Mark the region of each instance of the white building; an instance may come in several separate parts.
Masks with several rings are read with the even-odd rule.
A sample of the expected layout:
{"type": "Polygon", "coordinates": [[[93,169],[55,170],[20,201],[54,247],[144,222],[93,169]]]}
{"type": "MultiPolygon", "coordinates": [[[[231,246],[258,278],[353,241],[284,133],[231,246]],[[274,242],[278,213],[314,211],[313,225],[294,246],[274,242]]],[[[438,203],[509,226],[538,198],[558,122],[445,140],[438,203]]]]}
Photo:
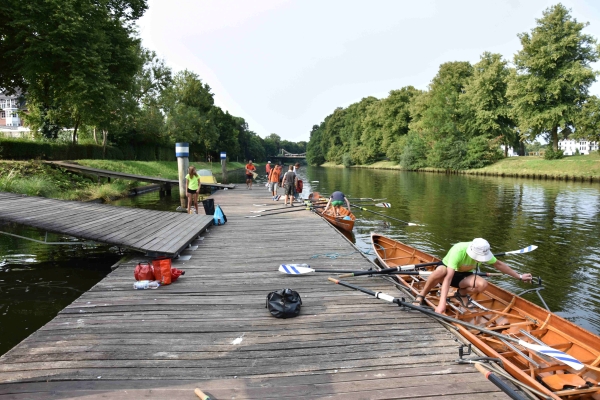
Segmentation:
{"type": "Polygon", "coordinates": [[[19,96],[9,96],[1,92],[0,93],[0,137],[26,138],[31,136],[29,128],[23,126],[22,120],[20,118],[18,112],[24,110],[23,104],[19,101],[19,96]]]}
{"type": "Polygon", "coordinates": [[[579,154],[588,154],[593,151],[597,151],[599,148],[598,142],[594,142],[585,140],[565,139],[561,139],[558,143],[558,148],[563,151],[564,155],[575,155],[579,150],[579,154]]]}

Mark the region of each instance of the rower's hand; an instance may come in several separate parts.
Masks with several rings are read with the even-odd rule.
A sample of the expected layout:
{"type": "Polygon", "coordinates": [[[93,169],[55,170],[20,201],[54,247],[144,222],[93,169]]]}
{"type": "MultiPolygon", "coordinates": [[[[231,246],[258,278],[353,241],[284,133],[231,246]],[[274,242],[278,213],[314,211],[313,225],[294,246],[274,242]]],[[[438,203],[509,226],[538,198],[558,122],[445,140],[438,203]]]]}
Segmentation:
{"type": "Polygon", "coordinates": [[[522,275],[522,280],[527,283],[531,283],[533,278],[532,274],[531,273],[527,273],[522,275]]]}
{"type": "Polygon", "coordinates": [[[441,314],[443,314],[445,312],[446,308],[446,304],[440,301],[440,304],[435,308],[435,312],[441,314]]]}

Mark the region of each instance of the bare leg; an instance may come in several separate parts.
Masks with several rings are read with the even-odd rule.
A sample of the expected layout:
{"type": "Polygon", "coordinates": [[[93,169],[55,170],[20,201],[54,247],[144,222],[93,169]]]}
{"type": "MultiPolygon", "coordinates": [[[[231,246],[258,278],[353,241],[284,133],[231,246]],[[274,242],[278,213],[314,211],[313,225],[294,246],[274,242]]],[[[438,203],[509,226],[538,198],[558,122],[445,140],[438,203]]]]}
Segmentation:
{"type": "Polygon", "coordinates": [[[198,193],[195,193],[194,196],[194,201],[195,205],[196,213],[197,214],[199,215],[198,198],[198,193]]]}
{"type": "Polygon", "coordinates": [[[188,198],[187,205],[187,212],[189,215],[190,211],[192,202],[192,195],[189,193],[187,193],[187,200],[188,198]]]}
{"type": "Polygon", "coordinates": [[[442,265],[437,267],[435,271],[429,276],[423,288],[419,293],[419,295],[426,296],[432,288],[442,282],[446,275],[446,267],[442,265]]]}
{"type": "Polygon", "coordinates": [[[487,280],[484,279],[475,275],[472,275],[467,277],[460,281],[458,291],[461,296],[463,296],[480,293],[484,291],[487,288],[488,284],[487,280]]]}

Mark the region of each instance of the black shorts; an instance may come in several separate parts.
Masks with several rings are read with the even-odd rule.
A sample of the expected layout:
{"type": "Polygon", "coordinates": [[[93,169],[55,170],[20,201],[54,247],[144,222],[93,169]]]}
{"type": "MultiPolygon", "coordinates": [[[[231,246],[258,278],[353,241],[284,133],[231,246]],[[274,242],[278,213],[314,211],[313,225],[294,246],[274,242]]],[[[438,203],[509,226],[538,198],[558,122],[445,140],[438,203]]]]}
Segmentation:
{"type": "Polygon", "coordinates": [[[252,180],[253,179],[253,175],[250,175],[246,174],[246,179],[248,180],[252,180]]]}
{"type": "Polygon", "coordinates": [[[459,283],[465,278],[473,274],[473,272],[455,272],[451,281],[450,286],[457,288],[459,288],[459,283]]]}
{"type": "Polygon", "coordinates": [[[187,193],[192,194],[196,194],[198,189],[189,189],[188,187],[187,192],[187,193]]]}

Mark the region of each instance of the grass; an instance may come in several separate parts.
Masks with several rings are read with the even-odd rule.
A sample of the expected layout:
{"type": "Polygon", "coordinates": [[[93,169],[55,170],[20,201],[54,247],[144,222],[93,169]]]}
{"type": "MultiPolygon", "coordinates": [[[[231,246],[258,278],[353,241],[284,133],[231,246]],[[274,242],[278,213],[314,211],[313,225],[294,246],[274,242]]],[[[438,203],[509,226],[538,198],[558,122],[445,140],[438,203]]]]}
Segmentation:
{"type": "Polygon", "coordinates": [[[529,156],[523,157],[510,157],[502,160],[490,166],[483,168],[466,172],[468,173],[482,172],[491,173],[499,173],[525,175],[528,174],[545,174],[551,177],[575,176],[580,177],[600,177],[600,155],[597,151],[587,155],[571,156],[558,160],[545,160],[540,157],[529,156]]]}
{"type": "MultiPolygon", "coordinates": [[[[96,178],[83,176],[73,172],[55,168],[38,161],[0,161],[0,191],[67,200],[91,200],[100,199],[109,200],[114,198],[126,196],[131,188],[141,185],[141,182],[114,179],[109,183],[98,183],[96,178]]],[[[177,162],[156,162],[92,160],[77,160],[79,164],[95,168],[146,176],[161,177],[172,179],[178,179],[177,162]]],[[[227,162],[228,171],[243,168],[246,164],[237,162],[227,162]]],[[[210,163],[204,162],[190,163],[200,169],[211,169],[210,163]]],[[[221,163],[212,163],[212,170],[214,174],[221,173],[221,163]]]]}
{"type": "MultiPolygon", "coordinates": [[[[154,162],[132,161],[98,160],[78,160],[77,163],[89,167],[127,173],[131,174],[155,177],[161,177],[169,179],[178,179],[178,171],[177,162],[173,161],[158,161],[154,162]]],[[[212,170],[213,174],[218,174],[222,171],[220,162],[214,162],[211,169],[211,163],[205,162],[193,162],[189,163],[199,169],[204,169],[212,170]]],[[[245,164],[237,162],[228,162],[227,167],[228,171],[237,169],[244,168],[245,164]]]]}

